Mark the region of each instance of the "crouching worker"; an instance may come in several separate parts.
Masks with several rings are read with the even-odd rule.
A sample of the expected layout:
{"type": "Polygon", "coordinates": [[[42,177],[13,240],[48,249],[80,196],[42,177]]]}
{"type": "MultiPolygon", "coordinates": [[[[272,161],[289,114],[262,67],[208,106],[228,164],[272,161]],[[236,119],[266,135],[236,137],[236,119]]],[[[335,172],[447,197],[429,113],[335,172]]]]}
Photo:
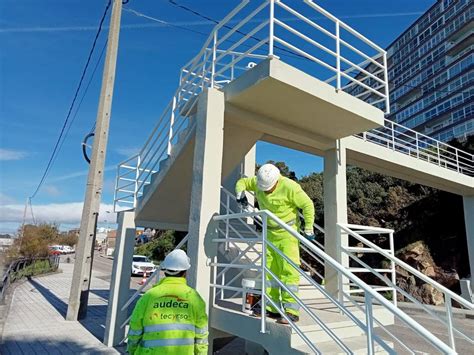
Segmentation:
{"type": "Polygon", "coordinates": [[[160,266],[166,275],[160,282],[144,294],[139,300],[132,314],[128,336],[128,342],[127,351],[131,354],[207,354],[208,348],[208,320],[205,303],[197,291],[186,285],[186,271],[191,267],[189,258],[183,250],[174,250],[168,254],[160,266]]]}

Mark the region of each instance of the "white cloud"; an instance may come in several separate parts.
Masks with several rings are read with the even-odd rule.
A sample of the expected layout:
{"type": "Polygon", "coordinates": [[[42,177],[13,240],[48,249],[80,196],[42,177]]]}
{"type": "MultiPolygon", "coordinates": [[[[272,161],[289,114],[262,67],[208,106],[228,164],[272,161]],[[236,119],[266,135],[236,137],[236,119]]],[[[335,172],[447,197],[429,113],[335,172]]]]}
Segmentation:
{"type": "Polygon", "coordinates": [[[141,148],[142,147],[122,147],[120,148],[116,148],[115,151],[119,154],[124,156],[127,157],[127,158],[132,156],[138,154],[141,148]]]}
{"type": "MultiPolygon", "coordinates": [[[[72,173],[67,174],[53,178],[47,178],[48,182],[57,182],[67,180],[74,178],[85,176],[87,176],[89,172],[89,170],[82,170],[84,171],[79,171],[72,173]]],[[[110,171],[116,169],[118,165],[109,165],[111,166],[107,166],[104,168],[104,172],[110,171]]]]}
{"type": "MultiPolygon", "coordinates": [[[[56,203],[41,205],[33,205],[35,217],[38,222],[53,222],[61,224],[68,224],[79,225],[81,220],[83,204],[82,202],[72,202],[70,203],[56,203]]],[[[24,209],[24,205],[18,204],[0,205],[0,223],[22,223],[24,209]]],[[[109,204],[101,204],[100,209],[98,222],[103,224],[106,220],[109,224],[115,222],[116,216],[113,210],[113,205],[109,204]]]]}
{"type": "Polygon", "coordinates": [[[1,192],[0,193],[0,205],[2,205],[13,204],[17,202],[15,199],[1,192]]]}
{"type": "Polygon", "coordinates": [[[0,148],[0,161],[15,160],[20,160],[24,158],[28,155],[26,152],[16,150],[0,148]]]}
{"type": "Polygon", "coordinates": [[[55,186],[51,185],[45,185],[44,187],[43,185],[43,190],[46,194],[50,196],[55,197],[59,196],[61,193],[59,189],[55,186]]]}

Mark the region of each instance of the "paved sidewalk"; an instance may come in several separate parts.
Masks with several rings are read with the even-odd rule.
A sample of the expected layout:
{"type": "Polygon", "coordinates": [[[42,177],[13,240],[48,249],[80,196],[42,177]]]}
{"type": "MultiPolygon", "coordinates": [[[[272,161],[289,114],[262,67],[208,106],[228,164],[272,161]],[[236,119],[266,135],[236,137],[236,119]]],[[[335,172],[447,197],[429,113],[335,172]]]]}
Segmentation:
{"type": "Polygon", "coordinates": [[[109,282],[100,279],[101,273],[93,271],[87,319],[82,322],[65,320],[73,269],[73,264],[61,263],[60,268],[63,272],[46,276],[34,278],[18,286],[15,290],[3,334],[3,344],[0,344],[0,354],[9,354],[119,354],[118,350],[107,347],[101,343],[105,327],[109,282]]]}

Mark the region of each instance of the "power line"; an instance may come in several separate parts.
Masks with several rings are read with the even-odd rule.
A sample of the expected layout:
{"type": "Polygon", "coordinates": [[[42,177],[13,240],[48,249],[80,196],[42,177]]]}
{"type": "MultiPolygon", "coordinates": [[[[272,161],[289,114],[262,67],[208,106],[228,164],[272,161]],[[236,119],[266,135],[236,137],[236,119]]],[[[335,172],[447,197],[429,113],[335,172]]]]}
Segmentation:
{"type": "Polygon", "coordinates": [[[175,24],[159,19],[146,15],[130,8],[123,8],[125,9],[123,10],[131,13],[138,17],[142,17],[159,23],[167,26],[177,28],[183,30],[201,35],[206,37],[210,36],[208,35],[210,34],[199,31],[183,26],[175,24]]]}
{"type": "MultiPolygon", "coordinates": [[[[169,3],[174,6],[183,10],[191,13],[201,18],[219,25],[219,21],[214,19],[195,10],[187,6],[178,3],[174,0],[168,0],[169,3]]],[[[277,49],[288,54],[279,54],[282,55],[298,59],[302,59],[310,61],[310,59],[293,51],[280,46],[274,44],[275,49],[277,49]]],[[[253,35],[248,37],[258,42],[263,40],[254,35],[253,35]]],[[[244,36],[248,36],[248,34],[240,30],[236,30],[235,32],[244,36]]],[[[227,29],[232,30],[234,29],[230,26],[225,24],[221,26],[227,29]]]]}
{"type": "Polygon", "coordinates": [[[73,109],[75,103],[80,90],[89,65],[96,46],[97,41],[102,29],[102,27],[111,4],[111,0],[109,0],[101,19],[91,48],[78,85],[75,92],[74,96],[69,108],[68,113],[61,129],[60,134],[56,142],[52,153],[47,164],[41,179],[39,183],[36,188],[35,192],[30,196],[30,199],[33,199],[36,195],[44,182],[47,175],[53,164],[54,158],[58,151],[59,145],[64,133],[73,109]]]}
{"type": "MultiPolygon", "coordinates": [[[[61,143],[59,148],[58,151],[60,151],[68,133],[74,122],[80,110],[83,101],[94,78],[97,69],[102,60],[104,54],[107,47],[108,40],[106,39],[98,59],[91,75],[89,81],[77,106],[74,116],[73,116],[64,136],[64,138],[61,143]]],[[[95,123],[96,121],[94,119],[94,125],[92,129],[91,130],[92,133],[95,128],[95,123]]],[[[55,160],[56,159],[58,155],[56,155],[54,159],[55,160]]]]}

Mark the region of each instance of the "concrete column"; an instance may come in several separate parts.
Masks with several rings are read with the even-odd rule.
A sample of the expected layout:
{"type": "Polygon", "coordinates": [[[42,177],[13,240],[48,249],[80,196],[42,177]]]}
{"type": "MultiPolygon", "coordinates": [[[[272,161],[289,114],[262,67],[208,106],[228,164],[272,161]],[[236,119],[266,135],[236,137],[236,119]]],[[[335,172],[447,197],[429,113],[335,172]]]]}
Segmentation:
{"type": "Polygon", "coordinates": [[[463,196],[464,215],[468,250],[470,269],[471,279],[471,288],[474,293],[474,196],[463,196]]]}
{"type": "Polygon", "coordinates": [[[215,89],[210,89],[201,94],[199,98],[196,118],[196,133],[193,168],[193,176],[190,208],[189,231],[190,236],[187,249],[192,265],[188,275],[188,282],[190,286],[196,289],[206,302],[208,309],[211,302],[210,295],[211,271],[208,263],[217,255],[217,245],[211,241],[217,237],[216,225],[212,220],[213,216],[220,212],[220,191],[222,171],[224,111],[225,102],[223,93],[215,89]]]}
{"type": "MultiPolygon", "coordinates": [[[[337,223],[347,223],[347,199],[346,176],[346,150],[342,140],[336,140],[336,148],[326,151],[324,157],[324,171],[323,175],[324,197],[324,217],[325,239],[325,252],[344,265],[348,267],[348,260],[347,256],[341,259],[338,242],[337,229],[337,223]]],[[[333,268],[325,266],[325,279],[326,289],[336,297],[338,293],[338,285],[337,274],[333,268]]],[[[341,237],[341,245],[347,245],[348,241],[347,234],[341,237]]]]}
{"type": "MultiPolygon", "coordinates": [[[[251,150],[247,153],[244,159],[243,163],[241,167],[242,171],[242,175],[249,176],[254,176],[255,174],[256,160],[256,145],[254,145],[251,150]]],[[[255,201],[253,196],[248,196],[249,202],[253,205],[255,201]]],[[[249,224],[250,223],[252,223],[250,218],[249,224]]]]}
{"type": "Polygon", "coordinates": [[[118,226],[111,279],[108,308],[107,313],[104,344],[110,347],[118,345],[125,338],[125,328],[119,328],[127,318],[127,311],[121,311],[122,306],[126,303],[130,295],[130,277],[133,258],[135,239],[135,224],[133,211],[118,212],[117,219],[118,226]]]}

